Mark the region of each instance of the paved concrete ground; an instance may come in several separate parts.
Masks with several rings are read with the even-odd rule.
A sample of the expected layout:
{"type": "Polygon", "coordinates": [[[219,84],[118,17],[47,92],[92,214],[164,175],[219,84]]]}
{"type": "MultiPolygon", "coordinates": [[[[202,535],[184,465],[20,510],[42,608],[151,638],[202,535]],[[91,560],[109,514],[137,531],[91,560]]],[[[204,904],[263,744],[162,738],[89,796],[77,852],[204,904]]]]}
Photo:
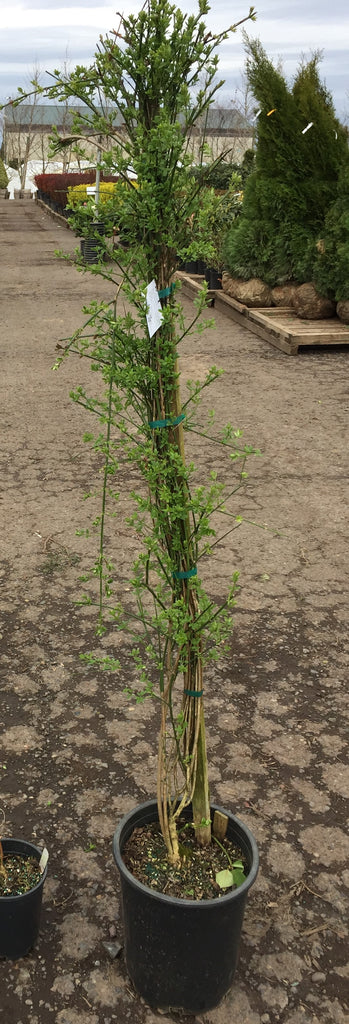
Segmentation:
{"type": "MultiPolygon", "coordinates": [[[[348,784],[347,743],[347,351],[314,349],[291,359],[218,314],[215,329],[185,340],[181,354],[183,377],[202,378],[213,361],[226,371],[203,404],[202,421],[213,404],[221,421],[243,428],[245,441],[261,448],[262,458],[251,460],[248,487],[235,506],[249,521],[224,540],[211,569],[203,567],[204,580],[213,596],[224,593],[227,575],[240,568],[241,588],[230,655],[205,681],[212,796],[243,818],[257,836],[262,870],[248,902],[236,984],[220,1006],[196,1019],[203,1024],[343,1024],[347,1019],[347,956],[348,838],[346,827],[348,784]]],[[[83,666],[78,654],[96,645],[92,610],[74,605],[80,592],[79,575],[94,561],[94,538],[77,538],[76,529],[88,525],[98,507],[97,499],[83,500],[85,492],[100,484],[98,460],[80,438],[92,426],[87,413],[69,401],[69,390],[79,383],[92,386],[86,363],[69,358],[57,373],[51,372],[58,348],[81,322],[81,307],[95,298],[110,298],[110,285],[53,256],[56,248],[72,252],[77,240],[32,202],[12,202],[0,206],[1,318],[1,582],[0,615],[2,731],[0,805],[3,815],[2,833],[32,837],[50,849],[50,866],[38,945],[22,962],[0,964],[1,1003],[5,1024],[154,1024],[160,1017],[141,1002],[128,983],[122,955],[114,961],[110,944],[123,941],[117,878],[111,855],[111,837],[121,814],[154,792],[156,735],[152,705],[137,706],[123,695],[124,682],[130,675],[127,647],[112,635],[105,640],[109,651],[117,646],[125,674],[117,681],[83,666]]],[[[118,569],[117,585],[123,591],[135,539],[127,526],[129,471],[121,470],[120,517],[108,526],[108,541],[118,569]]],[[[208,467],[230,476],[216,448],[190,433],[187,444],[201,476],[208,467]]],[[[181,1020],[169,1012],[161,1020],[181,1020]]]]}

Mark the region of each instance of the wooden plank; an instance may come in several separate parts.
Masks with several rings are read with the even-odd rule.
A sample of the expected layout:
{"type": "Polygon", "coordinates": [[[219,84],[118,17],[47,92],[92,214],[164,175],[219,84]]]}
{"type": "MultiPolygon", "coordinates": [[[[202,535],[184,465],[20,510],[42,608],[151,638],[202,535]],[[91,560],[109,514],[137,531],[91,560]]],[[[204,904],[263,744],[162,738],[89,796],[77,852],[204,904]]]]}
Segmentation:
{"type": "Polygon", "coordinates": [[[287,338],[282,336],[279,331],[272,331],[269,325],[264,326],[254,321],[249,317],[247,317],[242,320],[242,325],[268,343],[289,355],[296,355],[298,352],[298,339],[291,335],[287,338]]]}
{"type": "Polygon", "coordinates": [[[241,322],[239,318],[248,314],[248,309],[246,305],[240,303],[236,300],[226,294],[221,290],[217,290],[215,293],[215,308],[224,313],[233,319],[236,319],[235,314],[238,314],[237,322],[241,322]]]}
{"type": "MultiPolygon", "coordinates": [[[[202,275],[188,275],[181,271],[177,271],[175,276],[181,283],[183,294],[192,299],[198,295],[201,289],[204,279],[202,275]]],[[[212,306],[216,291],[208,289],[207,296],[207,306],[212,306]]]]}
{"type": "Polygon", "coordinates": [[[293,312],[290,307],[272,306],[273,307],[250,307],[254,312],[264,314],[273,317],[278,318],[280,315],[285,316],[293,312]]]}
{"type": "Polygon", "coordinates": [[[278,332],[273,332],[270,325],[263,326],[258,323],[251,320],[249,315],[251,311],[245,306],[244,306],[221,291],[215,292],[215,310],[222,312],[241,326],[245,327],[253,333],[257,335],[265,341],[289,355],[295,355],[299,349],[297,343],[291,336],[289,340],[280,336],[278,332]]]}
{"type": "Polygon", "coordinates": [[[305,321],[295,317],[291,310],[286,314],[280,315],[278,319],[270,315],[269,309],[263,311],[254,309],[249,311],[249,318],[262,326],[273,331],[277,330],[285,340],[296,339],[298,346],[316,345],[349,344],[349,328],[335,317],[327,320],[317,321],[305,321]]]}
{"type": "Polygon", "coordinates": [[[272,336],[279,336],[289,343],[292,343],[295,333],[289,330],[286,322],[286,327],[280,319],[269,318],[256,309],[250,308],[248,311],[248,316],[250,320],[268,330],[272,336]]]}

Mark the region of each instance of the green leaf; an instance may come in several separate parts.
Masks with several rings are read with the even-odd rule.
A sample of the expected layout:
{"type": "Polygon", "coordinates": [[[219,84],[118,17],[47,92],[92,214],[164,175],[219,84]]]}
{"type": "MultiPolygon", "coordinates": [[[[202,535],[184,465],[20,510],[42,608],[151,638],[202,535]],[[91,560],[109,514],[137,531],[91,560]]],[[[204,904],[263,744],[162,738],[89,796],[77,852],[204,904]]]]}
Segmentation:
{"type": "Polygon", "coordinates": [[[228,869],[219,871],[216,875],[216,881],[221,889],[226,889],[231,887],[234,883],[234,875],[232,871],[228,869]]]}
{"type": "Polygon", "coordinates": [[[234,884],[237,888],[238,887],[245,881],[246,876],[243,869],[242,865],[240,870],[240,868],[234,868],[233,876],[234,884]]]}

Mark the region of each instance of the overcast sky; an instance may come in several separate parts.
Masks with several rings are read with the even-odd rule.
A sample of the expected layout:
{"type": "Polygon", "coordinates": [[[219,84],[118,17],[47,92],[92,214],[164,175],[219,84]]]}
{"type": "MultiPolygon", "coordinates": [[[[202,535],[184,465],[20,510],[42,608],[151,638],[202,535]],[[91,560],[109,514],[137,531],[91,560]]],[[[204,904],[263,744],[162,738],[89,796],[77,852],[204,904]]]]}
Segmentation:
{"type": "MultiPolygon", "coordinates": [[[[17,93],[17,85],[26,88],[36,64],[43,72],[52,70],[67,61],[71,69],[75,64],[90,62],[100,33],[104,34],[118,25],[117,9],[126,13],[139,11],[142,0],[119,0],[116,8],[106,0],[30,0],[0,0],[0,103],[17,93]]],[[[324,52],[320,76],[332,94],[337,114],[342,119],[349,114],[349,84],[348,61],[349,33],[349,4],[347,0],[256,0],[257,21],[247,26],[249,36],[260,39],[269,56],[276,61],[281,58],[286,76],[292,79],[302,55],[309,57],[316,48],[324,52]]],[[[245,55],[240,30],[220,47],[220,75],[226,80],[219,101],[227,106],[233,97],[244,68],[245,55]]],[[[206,19],[208,26],[216,31],[243,17],[249,10],[250,0],[212,0],[210,13],[206,19]]],[[[187,11],[198,10],[194,0],[177,0],[178,6],[187,11]]]]}

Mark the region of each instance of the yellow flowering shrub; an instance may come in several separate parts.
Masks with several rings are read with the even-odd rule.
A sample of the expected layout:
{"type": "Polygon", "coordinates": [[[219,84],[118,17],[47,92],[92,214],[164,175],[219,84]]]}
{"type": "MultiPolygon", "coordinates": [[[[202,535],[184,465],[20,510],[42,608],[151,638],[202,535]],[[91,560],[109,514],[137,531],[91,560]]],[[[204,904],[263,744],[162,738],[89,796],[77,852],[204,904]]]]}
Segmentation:
{"type": "MultiPolygon", "coordinates": [[[[94,196],[87,192],[87,188],[92,188],[93,186],[84,183],[69,187],[67,191],[69,207],[74,208],[80,204],[86,202],[92,198],[93,201],[94,196]]],[[[116,187],[116,183],[112,182],[101,182],[99,189],[99,200],[102,204],[111,199],[115,192],[116,187]]]]}

